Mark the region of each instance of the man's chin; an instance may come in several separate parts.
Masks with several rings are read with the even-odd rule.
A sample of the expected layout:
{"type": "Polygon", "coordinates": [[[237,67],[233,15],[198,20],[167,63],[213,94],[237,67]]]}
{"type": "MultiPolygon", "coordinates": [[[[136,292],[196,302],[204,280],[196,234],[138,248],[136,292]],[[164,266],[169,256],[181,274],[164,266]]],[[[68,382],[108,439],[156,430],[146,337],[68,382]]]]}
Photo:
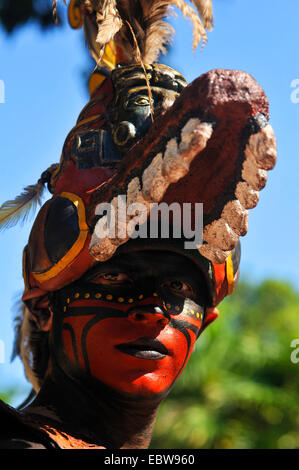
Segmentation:
{"type": "Polygon", "coordinates": [[[146,373],[133,380],[123,381],[117,383],[107,383],[107,385],[117,391],[125,394],[131,396],[141,399],[154,399],[152,400],[162,399],[168,394],[174,382],[174,377],[165,376],[165,374],[154,373],[150,373],[146,373]]]}

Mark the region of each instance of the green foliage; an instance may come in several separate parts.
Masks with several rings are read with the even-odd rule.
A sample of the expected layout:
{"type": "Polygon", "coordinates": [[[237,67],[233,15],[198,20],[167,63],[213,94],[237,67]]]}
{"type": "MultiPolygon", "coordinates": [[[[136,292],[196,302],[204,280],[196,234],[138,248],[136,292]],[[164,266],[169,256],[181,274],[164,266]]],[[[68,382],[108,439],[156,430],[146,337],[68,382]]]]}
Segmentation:
{"type": "MultiPolygon", "coordinates": [[[[299,363],[291,362],[291,354],[294,350],[291,346],[291,341],[299,337],[299,295],[291,286],[282,282],[268,280],[259,285],[253,285],[247,282],[240,283],[233,295],[224,300],[219,308],[220,312],[219,318],[207,328],[199,339],[188,365],[167,399],[161,405],[152,442],[151,448],[185,449],[214,448],[255,449],[299,448],[299,406],[298,402],[299,378],[299,363]]],[[[0,393],[0,399],[10,404],[18,391],[13,389],[0,393]]]]}
{"type": "Polygon", "coordinates": [[[259,285],[253,285],[247,282],[240,283],[232,296],[225,299],[219,307],[220,313],[219,318],[207,328],[199,339],[186,369],[165,402],[161,405],[152,442],[151,448],[215,448],[254,449],[299,448],[299,406],[298,402],[299,378],[299,363],[291,362],[291,341],[299,337],[299,296],[290,285],[282,282],[268,280],[259,285]]]}
{"type": "Polygon", "coordinates": [[[14,398],[17,394],[17,391],[13,389],[8,389],[4,391],[0,391],[0,400],[4,401],[5,403],[10,404],[14,398]]]}

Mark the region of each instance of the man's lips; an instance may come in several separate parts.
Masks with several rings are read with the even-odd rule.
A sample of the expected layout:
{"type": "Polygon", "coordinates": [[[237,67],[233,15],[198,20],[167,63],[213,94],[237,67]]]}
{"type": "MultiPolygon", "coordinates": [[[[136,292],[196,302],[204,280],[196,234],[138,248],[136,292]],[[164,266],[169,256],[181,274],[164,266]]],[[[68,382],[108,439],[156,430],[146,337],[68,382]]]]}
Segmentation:
{"type": "Polygon", "coordinates": [[[159,340],[152,338],[140,338],[140,339],[127,343],[119,344],[114,347],[124,353],[128,354],[141,359],[154,360],[162,359],[167,355],[169,355],[169,351],[159,340]]]}

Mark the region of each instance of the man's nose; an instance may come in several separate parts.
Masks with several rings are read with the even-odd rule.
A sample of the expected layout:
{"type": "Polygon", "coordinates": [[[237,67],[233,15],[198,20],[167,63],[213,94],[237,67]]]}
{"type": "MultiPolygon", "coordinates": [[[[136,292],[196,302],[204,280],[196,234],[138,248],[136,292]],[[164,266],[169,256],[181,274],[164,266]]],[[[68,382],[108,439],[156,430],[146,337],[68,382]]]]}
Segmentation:
{"type": "Polygon", "coordinates": [[[131,323],[150,326],[158,326],[163,328],[168,324],[170,320],[169,316],[164,314],[162,310],[156,306],[151,308],[147,307],[141,307],[129,313],[128,318],[131,323]]]}

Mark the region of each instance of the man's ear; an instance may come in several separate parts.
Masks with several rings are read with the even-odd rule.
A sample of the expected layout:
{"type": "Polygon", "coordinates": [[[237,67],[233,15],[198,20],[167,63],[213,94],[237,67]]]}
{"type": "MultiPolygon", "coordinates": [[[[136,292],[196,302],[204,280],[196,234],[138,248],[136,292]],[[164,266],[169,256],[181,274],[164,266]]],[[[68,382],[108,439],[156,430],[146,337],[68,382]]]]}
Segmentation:
{"type": "MultiPolygon", "coordinates": [[[[219,315],[219,312],[217,308],[213,307],[209,308],[206,308],[205,314],[204,321],[201,328],[199,332],[199,336],[201,335],[208,325],[214,321],[219,315]]],[[[194,352],[196,342],[194,345],[194,348],[192,352],[194,352]]]]}
{"type": "Polygon", "coordinates": [[[36,299],[31,299],[26,301],[27,306],[30,311],[38,329],[41,331],[47,332],[51,330],[53,321],[53,312],[50,305],[48,296],[44,296],[44,297],[36,299]]]}
{"type": "Polygon", "coordinates": [[[204,321],[201,332],[204,331],[205,328],[215,320],[216,320],[219,315],[219,311],[218,309],[214,307],[209,307],[211,308],[207,308],[206,311],[204,321]]]}
{"type": "Polygon", "coordinates": [[[53,312],[49,306],[48,313],[49,311],[49,315],[47,317],[43,315],[40,317],[37,324],[38,324],[39,329],[45,332],[49,332],[51,330],[53,322],[53,312]]]}

